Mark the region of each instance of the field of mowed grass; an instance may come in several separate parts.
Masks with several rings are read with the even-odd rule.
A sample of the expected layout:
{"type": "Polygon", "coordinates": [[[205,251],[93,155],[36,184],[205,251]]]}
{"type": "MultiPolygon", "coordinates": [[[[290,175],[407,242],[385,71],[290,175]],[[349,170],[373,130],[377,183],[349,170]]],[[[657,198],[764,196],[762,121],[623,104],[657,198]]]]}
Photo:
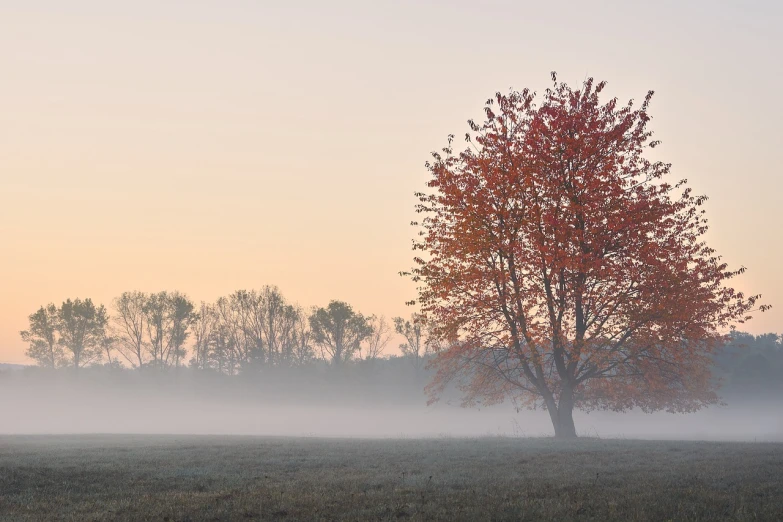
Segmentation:
{"type": "Polygon", "coordinates": [[[199,436],[89,435],[81,436],[0,436],[0,520],[144,520],[167,521],[208,520],[761,520],[783,520],[783,444],[580,439],[569,443],[547,439],[499,438],[457,439],[336,439],[199,436]]]}

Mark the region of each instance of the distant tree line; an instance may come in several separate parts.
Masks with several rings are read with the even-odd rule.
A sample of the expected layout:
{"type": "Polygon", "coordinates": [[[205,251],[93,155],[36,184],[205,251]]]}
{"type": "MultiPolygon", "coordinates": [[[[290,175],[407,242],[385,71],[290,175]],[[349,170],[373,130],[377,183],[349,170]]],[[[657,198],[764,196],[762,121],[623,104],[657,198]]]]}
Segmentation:
{"type": "MultiPolygon", "coordinates": [[[[258,290],[239,290],[212,303],[201,302],[197,305],[181,292],[125,292],[113,300],[109,309],[88,299],[67,299],[58,306],[52,303],[41,307],[29,316],[29,328],[20,334],[28,346],[26,353],[40,367],[54,369],[97,367],[123,368],[129,371],[185,369],[210,372],[227,376],[265,374],[291,375],[286,369],[292,369],[303,375],[315,375],[303,368],[354,368],[353,372],[367,372],[371,361],[374,373],[384,364],[388,386],[397,376],[401,382],[411,383],[403,368],[408,368],[425,380],[427,362],[439,346],[423,317],[414,313],[409,318],[363,315],[347,303],[334,300],[324,307],[305,308],[289,302],[276,286],[266,286],[258,290]],[[402,341],[393,365],[384,353],[395,333],[402,341]]],[[[734,331],[728,343],[715,353],[713,373],[720,381],[722,395],[730,397],[783,393],[783,339],[777,334],[754,335],[734,331]]]]}
{"type": "Polygon", "coordinates": [[[771,333],[756,336],[741,332],[733,332],[729,342],[715,354],[715,374],[721,381],[721,386],[724,396],[781,397],[783,393],[783,336],[771,333]]]}
{"type": "Polygon", "coordinates": [[[25,354],[41,367],[77,369],[93,365],[105,365],[135,369],[155,368],[161,370],[186,366],[201,370],[211,370],[228,375],[257,372],[270,367],[298,367],[321,361],[333,366],[341,366],[360,360],[373,360],[381,357],[395,332],[405,340],[400,346],[400,353],[417,368],[422,368],[425,358],[435,348],[422,317],[414,313],[410,318],[394,317],[391,323],[383,316],[364,315],[345,302],[334,300],[324,307],[314,307],[308,310],[289,302],[276,286],[266,286],[258,290],[239,290],[212,303],[201,302],[197,305],[184,294],[176,291],[151,293],[136,291],[125,292],[113,300],[110,310],[90,299],[68,299],[59,306],[52,303],[41,307],[29,316],[29,328],[20,334],[28,346],[25,354]]]}

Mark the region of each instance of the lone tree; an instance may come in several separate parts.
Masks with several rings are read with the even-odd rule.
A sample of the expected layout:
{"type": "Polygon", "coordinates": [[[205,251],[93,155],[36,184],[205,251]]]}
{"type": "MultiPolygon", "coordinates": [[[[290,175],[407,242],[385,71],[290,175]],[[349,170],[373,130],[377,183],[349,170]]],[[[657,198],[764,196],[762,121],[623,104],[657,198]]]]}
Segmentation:
{"type": "Polygon", "coordinates": [[[731,270],[702,239],[708,225],[702,207],[707,197],[693,195],[685,180],[669,183],[670,164],[649,160],[644,153],[657,145],[647,127],[651,90],[640,106],[598,101],[605,84],[587,80],[576,91],[552,76],[553,86],[536,106],[536,94],[526,89],[489,99],[485,107],[486,120],[480,125],[471,120],[465,151],[455,154],[450,135],[447,146],[428,163],[430,193],[418,193],[421,231],[413,249],[420,252],[410,276],[418,283],[419,304],[442,343],[433,362],[437,374],[428,388],[432,400],[456,377],[462,382],[465,404],[494,403],[510,397],[527,407],[542,406],[548,411],[557,437],[576,437],[573,408],[686,412],[717,402],[711,379],[711,352],[726,339],[720,332],[748,320],[760,296],[745,296],[725,284],[745,269],[731,270]]]}

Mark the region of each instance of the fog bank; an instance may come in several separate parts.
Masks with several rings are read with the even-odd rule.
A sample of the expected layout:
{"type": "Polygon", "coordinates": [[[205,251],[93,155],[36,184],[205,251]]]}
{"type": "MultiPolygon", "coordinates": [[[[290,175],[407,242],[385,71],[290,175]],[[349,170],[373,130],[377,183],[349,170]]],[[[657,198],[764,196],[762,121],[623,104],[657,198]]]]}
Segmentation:
{"type": "MultiPolygon", "coordinates": [[[[220,434],[335,437],[464,437],[487,436],[527,437],[553,435],[547,411],[517,411],[509,404],[474,409],[462,408],[454,402],[444,401],[428,406],[420,387],[405,395],[355,388],[304,391],[296,396],[268,394],[252,389],[194,388],[180,385],[150,386],[141,389],[125,386],[100,387],[95,384],[53,380],[48,383],[19,379],[0,382],[0,434],[132,433],[137,434],[220,434]]],[[[575,413],[578,435],[607,438],[679,439],[702,440],[783,441],[783,409],[778,401],[769,396],[766,401],[736,401],[690,414],[644,413],[636,411],[623,414],[609,412],[575,413]]]]}

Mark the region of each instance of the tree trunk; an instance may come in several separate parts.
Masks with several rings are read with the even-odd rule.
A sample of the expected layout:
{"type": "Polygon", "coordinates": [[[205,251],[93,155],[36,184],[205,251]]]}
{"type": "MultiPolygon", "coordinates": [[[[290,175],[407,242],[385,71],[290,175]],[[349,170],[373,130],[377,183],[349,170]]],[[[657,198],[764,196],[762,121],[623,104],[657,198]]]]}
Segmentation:
{"type": "Polygon", "coordinates": [[[573,416],[573,396],[571,390],[564,390],[557,405],[553,399],[547,401],[547,407],[554,429],[556,438],[561,439],[572,439],[577,438],[573,416]]]}
{"type": "Polygon", "coordinates": [[[558,408],[559,428],[559,434],[556,428],[556,438],[571,439],[577,438],[573,416],[573,405],[571,404],[565,405],[561,403],[558,408]]]}

